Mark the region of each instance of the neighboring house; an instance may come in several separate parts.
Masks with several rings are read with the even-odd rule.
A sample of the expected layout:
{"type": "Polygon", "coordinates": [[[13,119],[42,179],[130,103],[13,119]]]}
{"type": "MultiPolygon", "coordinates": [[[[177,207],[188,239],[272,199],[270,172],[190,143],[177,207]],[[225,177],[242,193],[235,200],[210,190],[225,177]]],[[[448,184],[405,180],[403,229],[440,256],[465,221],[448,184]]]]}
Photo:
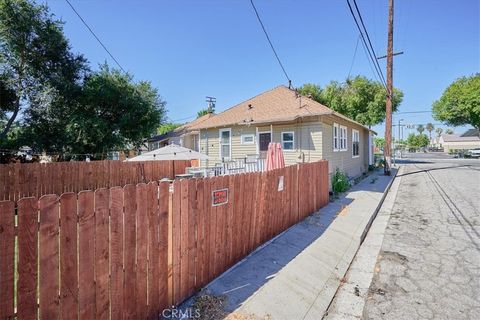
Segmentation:
{"type": "Polygon", "coordinates": [[[200,151],[214,159],[201,162],[203,166],[211,166],[218,162],[255,156],[263,158],[270,142],[281,142],[285,160],[287,165],[324,159],[329,161],[330,178],[336,168],[346,172],[350,177],[356,177],[368,170],[368,165],[373,163],[373,131],[366,127],[344,116],[309,98],[300,95],[295,91],[284,86],[280,86],[258,95],[210,118],[198,124],[190,126],[190,130],[200,133],[200,151]]]}
{"type": "Polygon", "coordinates": [[[167,145],[174,143],[181,146],[197,151],[199,151],[199,140],[198,131],[189,129],[193,126],[198,125],[205,121],[214,116],[214,113],[209,113],[198,118],[175,129],[171,131],[161,135],[157,135],[147,140],[148,144],[148,150],[154,150],[167,145]]]}
{"type": "Polygon", "coordinates": [[[478,129],[469,129],[465,133],[461,135],[451,134],[444,134],[440,136],[439,142],[440,146],[444,148],[444,152],[449,153],[450,151],[461,150],[467,150],[480,147],[480,138],[478,129]]]}

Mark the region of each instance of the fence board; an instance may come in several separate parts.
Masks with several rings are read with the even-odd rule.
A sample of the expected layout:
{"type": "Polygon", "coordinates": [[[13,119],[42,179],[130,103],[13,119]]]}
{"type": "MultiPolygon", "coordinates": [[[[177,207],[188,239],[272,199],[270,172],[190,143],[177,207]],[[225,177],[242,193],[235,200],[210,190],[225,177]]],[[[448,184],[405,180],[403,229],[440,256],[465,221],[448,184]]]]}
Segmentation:
{"type": "Polygon", "coordinates": [[[37,262],[38,250],[38,202],[36,198],[24,198],[17,202],[18,208],[18,264],[17,303],[17,317],[19,320],[28,319],[37,319],[37,294],[38,266],[37,262]]]}
{"type": "Polygon", "coordinates": [[[148,318],[151,319],[158,319],[160,310],[159,309],[159,265],[160,267],[159,254],[160,245],[159,236],[159,213],[157,192],[159,192],[157,182],[150,182],[147,186],[147,197],[146,201],[147,205],[148,223],[148,279],[148,318]]]}
{"type": "Polygon", "coordinates": [[[185,180],[181,180],[180,188],[181,188],[181,223],[180,231],[181,235],[180,260],[180,270],[181,274],[180,279],[180,295],[184,297],[188,296],[188,269],[189,265],[188,260],[189,249],[188,244],[188,229],[189,207],[188,209],[189,200],[188,193],[189,189],[188,180],[184,179],[185,180]]]}
{"type": "Polygon", "coordinates": [[[196,273],[197,246],[197,238],[196,240],[197,231],[196,227],[198,222],[197,221],[197,212],[196,189],[196,181],[193,179],[188,179],[188,221],[188,287],[188,295],[193,294],[195,289],[196,273]]]}
{"type": "Polygon", "coordinates": [[[40,261],[39,259],[40,267],[39,283],[40,291],[40,319],[53,319],[58,318],[60,313],[58,297],[59,287],[59,241],[58,237],[59,233],[59,203],[56,195],[46,195],[39,199],[40,217],[39,235],[40,261]]]}
{"type": "Polygon", "coordinates": [[[136,218],[137,206],[136,197],[136,187],[133,185],[126,185],[124,188],[124,262],[124,272],[125,276],[124,281],[124,311],[124,319],[137,319],[136,298],[136,218]]]}
{"type": "Polygon", "coordinates": [[[137,212],[136,210],[137,218],[137,235],[136,239],[137,255],[136,286],[136,297],[137,317],[140,319],[145,319],[147,311],[147,262],[148,230],[147,196],[147,188],[146,184],[142,183],[137,185],[136,190],[137,212]]]}
{"type": "Polygon", "coordinates": [[[111,319],[121,319],[123,316],[124,291],[123,256],[123,234],[123,188],[119,187],[110,188],[110,257],[111,289],[110,293],[111,315],[111,319]]]}
{"type": "Polygon", "coordinates": [[[47,194],[55,194],[60,195],[65,192],[78,192],[84,190],[94,190],[98,188],[107,188],[117,186],[123,186],[130,183],[134,184],[144,182],[157,181],[163,178],[173,179],[177,173],[185,173],[186,168],[190,166],[191,162],[187,160],[141,162],[125,162],[104,160],[106,161],[80,162],[66,162],[42,164],[36,163],[30,163],[0,164],[0,200],[12,200],[16,201],[23,197],[33,196],[38,198],[47,194]]]}
{"type": "Polygon", "coordinates": [[[181,202],[182,198],[181,187],[181,181],[176,180],[173,184],[172,212],[173,218],[172,216],[173,224],[172,228],[173,240],[173,289],[174,303],[177,304],[181,302],[182,295],[181,294],[180,278],[181,276],[181,259],[182,255],[181,248],[181,243],[182,239],[181,235],[181,227],[182,223],[181,218],[181,202]]]}
{"type": "Polygon", "coordinates": [[[95,267],[95,225],[94,202],[94,191],[83,191],[78,194],[78,219],[79,241],[78,245],[79,257],[79,319],[95,319],[96,300],[95,291],[95,281],[94,277],[95,267]]]}
{"type": "Polygon", "coordinates": [[[95,191],[95,266],[96,318],[99,319],[109,319],[109,236],[109,189],[102,188],[95,191]]]}
{"type": "Polygon", "coordinates": [[[159,184],[158,221],[158,228],[159,232],[158,239],[158,256],[159,260],[157,264],[156,271],[159,284],[159,292],[158,306],[159,313],[168,306],[168,280],[169,276],[168,271],[168,247],[169,243],[168,234],[169,229],[168,225],[169,213],[169,182],[162,182],[159,184]]]}
{"type": "Polygon", "coordinates": [[[14,310],[14,249],[15,245],[14,224],[14,202],[10,201],[0,201],[0,251],[1,255],[0,260],[0,319],[6,319],[13,318],[14,310]]]}
{"type": "Polygon", "coordinates": [[[61,195],[60,200],[60,219],[61,223],[60,228],[60,287],[61,294],[60,297],[61,313],[62,319],[78,318],[78,308],[77,304],[78,298],[78,286],[77,267],[78,263],[77,258],[77,195],[74,193],[66,193],[61,195]]]}

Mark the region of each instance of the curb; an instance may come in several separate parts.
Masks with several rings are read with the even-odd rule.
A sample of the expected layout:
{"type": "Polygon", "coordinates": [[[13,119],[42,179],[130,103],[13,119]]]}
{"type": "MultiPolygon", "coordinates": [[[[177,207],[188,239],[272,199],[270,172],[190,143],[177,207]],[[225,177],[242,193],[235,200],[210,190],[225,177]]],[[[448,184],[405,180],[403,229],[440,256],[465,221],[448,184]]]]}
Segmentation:
{"type": "Polygon", "coordinates": [[[375,210],[365,228],[365,229],[362,234],[360,240],[360,245],[363,243],[373,222],[377,216],[378,213],[380,209],[383,204],[386,197],[396,177],[401,166],[399,166],[388,185],[387,186],[375,210]]]}
{"type": "MultiPolygon", "coordinates": [[[[358,252],[368,233],[382,206],[387,195],[390,190],[391,186],[395,180],[399,170],[401,166],[399,166],[390,182],[388,184],[377,206],[364,229],[360,238],[360,242],[351,260],[348,265],[348,266],[343,275],[343,278],[347,274],[358,252]]],[[[324,319],[334,300],[341,286],[339,285],[336,290],[329,303],[326,309],[324,314],[322,315],[322,319],[324,319]]]]}

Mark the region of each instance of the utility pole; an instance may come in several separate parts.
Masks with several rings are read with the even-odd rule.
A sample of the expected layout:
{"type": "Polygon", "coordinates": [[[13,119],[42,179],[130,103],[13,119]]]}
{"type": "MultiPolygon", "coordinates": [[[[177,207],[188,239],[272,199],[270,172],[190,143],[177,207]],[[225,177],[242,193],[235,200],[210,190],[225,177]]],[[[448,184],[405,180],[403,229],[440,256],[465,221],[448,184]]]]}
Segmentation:
{"type": "Polygon", "coordinates": [[[392,132],[392,106],[393,84],[393,76],[392,72],[393,66],[393,26],[394,4],[394,0],[389,0],[389,8],[388,31],[387,58],[387,86],[386,109],[385,136],[384,161],[385,159],[384,175],[391,175],[391,154],[392,132]]]}

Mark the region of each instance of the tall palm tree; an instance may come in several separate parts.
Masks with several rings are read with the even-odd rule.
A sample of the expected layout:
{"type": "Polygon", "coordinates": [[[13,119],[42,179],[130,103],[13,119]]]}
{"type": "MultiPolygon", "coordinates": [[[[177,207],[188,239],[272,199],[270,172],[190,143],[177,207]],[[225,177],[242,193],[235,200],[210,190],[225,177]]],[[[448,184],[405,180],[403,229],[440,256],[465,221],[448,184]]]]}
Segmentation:
{"type": "Polygon", "coordinates": [[[435,129],[435,131],[437,135],[438,139],[440,137],[443,132],[443,129],[439,127],[435,129]]]}
{"type": "Polygon", "coordinates": [[[431,134],[434,129],[434,125],[431,123],[427,123],[426,125],[426,129],[429,133],[429,139],[431,145],[432,143],[432,138],[431,134]]]}
{"type": "Polygon", "coordinates": [[[423,125],[418,125],[417,128],[417,132],[418,130],[419,134],[422,134],[424,132],[425,128],[423,125]]]}

